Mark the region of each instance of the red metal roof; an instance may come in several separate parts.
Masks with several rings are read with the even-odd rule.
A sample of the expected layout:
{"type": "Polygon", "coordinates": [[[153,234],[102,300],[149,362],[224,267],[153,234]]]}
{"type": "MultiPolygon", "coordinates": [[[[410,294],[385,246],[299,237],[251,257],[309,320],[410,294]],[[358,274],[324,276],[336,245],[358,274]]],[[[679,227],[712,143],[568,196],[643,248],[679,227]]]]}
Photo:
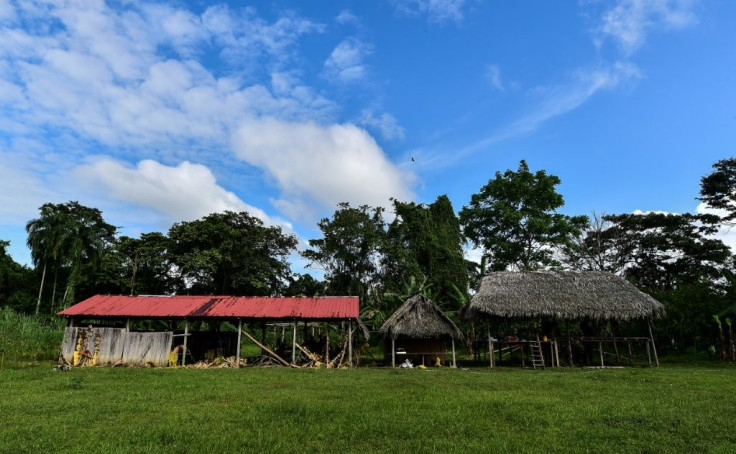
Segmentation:
{"type": "Polygon", "coordinates": [[[244,297],[222,296],[124,296],[96,295],[66,309],[58,314],[68,316],[127,317],[163,318],[249,318],[272,319],[347,319],[359,317],[359,297],[244,297]]]}

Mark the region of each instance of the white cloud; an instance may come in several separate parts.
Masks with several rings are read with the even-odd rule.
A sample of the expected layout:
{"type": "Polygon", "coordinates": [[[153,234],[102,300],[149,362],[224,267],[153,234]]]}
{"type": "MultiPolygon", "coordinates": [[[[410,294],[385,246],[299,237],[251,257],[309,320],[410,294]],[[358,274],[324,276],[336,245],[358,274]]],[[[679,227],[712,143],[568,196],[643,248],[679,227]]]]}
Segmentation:
{"type": "Polygon", "coordinates": [[[241,74],[244,68],[268,66],[277,68],[290,58],[292,48],[301,34],[321,31],[321,25],[288,15],[271,22],[260,19],[252,9],[232,10],[224,6],[211,6],[201,16],[168,5],[132,4],[121,10],[115,10],[100,2],[71,2],[39,6],[33,3],[22,3],[18,12],[32,27],[10,26],[0,28],[0,70],[4,81],[0,101],[6,117],[26,126],[74,131],[82,137],[113,146],[147,146],[151,149],[184,154],[227,143],[230,129],[245,117],[267,114],[287,118],[319,118],[334,109],[334,105],[296,81],[291,82],[289,91],[275,96],[263,85],[244,85],[241,79],[214,74],[196,60],[199,52],[209,49],[225,68],[236,63],[241,74]],[[244,66],[243,62],[263,62],[244,66]]]}
{"type": "Polygon", "coordinates": [[[696,20],[693,10],[696,0],[619,0],[617,4],[603,13],[600,24],[596,29],[599,39],[608,38],[612,39],[618,44],[625,54],[630,55],[643,45],[649,32],[656,29],[679,29],[693,24],[696,20]]]}
{"type": "Polygon", "coordinates": [[[465,0],[392,0],[396,10],[401,13],[410,16],[426,16],[429,22],[440,23],[452,21],[460,22],[464,17],[465,0]]]}
{"type": "Polygon", "coordinates": [[[0,0],[0,21],[6,21],[10,22],[15,20],[16,18],[15,10],[13,6],[9,0],[0,0]]]}
{"type": "Polygon", "coordinates": [[[399,125],[398,122],[394,116],[388,113],[383,113],[377,116],[374,115],[374,112],[369,109],[366,109],[361,112],[361,115],[358,121],[361,125],[368,127],[378,131],[385,140],[404,139],[404,128],[399,125]]]}
{"type": "Polygon", "coordinates": [[[447,165],[488,146],[532,133],[545,123],[555,118],[575,110],[599,92],[612,89],[626,83],[634,81],[642,77],[639,70],[634,64],[623,62],[618,62],[611,65],[582,68],[572,73],[570,80],[562,84],[536,88],[533,94],[540,99],[535,106],[525,115],[499,129],[489,136],[467,146],[448,158],[439,159],[434,156],[428,156],[427,161],[432,163],[434,167],[447,165]]]}
{"type": "Polygon", "coordinates": [[[153,160],[142,160],[134,168],[122,162],[107,158],[103,158],[80,166],[74,171],[74,175],[80,182],[105,193],[109,198],[139,207],[150,209],[169,221],[190,221],[215,212],[232,211],[240,212],[245,211],[269,224],[275,223],[263,211],[247,204],[234,194],[220,186],[210,169],[206,166],[185,161],[174,167],[165,165],[153,160]]]}
{"type": "Polygon", "coordinates": [[[412,174],[401,171],[389,161],[381,149],[368,133],[352,124],[322,126],[312,123],[291,123],[273,119],[262,119],[244,123],[235,136],[233,146],[236,154],[246,161],[261,168],[276,182],[282,194],[277,204],[288,215],[296,217],[309,216],[309,211],[303,208],[312,199],[329,208],[334,208],[337,203],[368,204],[375,206],[388,206],[390,196],[409,201],[413,198],[411,187],[414,178],[412,174]]]}
{"type": "Polygon", "coordinates": [[[349,24],[354,25],[360,25],[360,21],[357,16],[348,10],[342,10],[335,19],[338,24],[345,25],[349,24]]]}
{"type": "Polygon", "coordinates": [[[355,38],[351,37],[345,39],[338,44],[325,62],[324,66],[325,74],[328,78],[344,83],[349,83],[359,81],[366,77],[368,69],[364,62],[365,57],[372,52],[371,46],[355,38]]]}
{"type": "Polygon", "coordinates": [[[500,68],[498,65],[490,64],[485,66],[485,77],[491,87],[498,91],[504,91],[504,86],[502,82],[500,68]]]}

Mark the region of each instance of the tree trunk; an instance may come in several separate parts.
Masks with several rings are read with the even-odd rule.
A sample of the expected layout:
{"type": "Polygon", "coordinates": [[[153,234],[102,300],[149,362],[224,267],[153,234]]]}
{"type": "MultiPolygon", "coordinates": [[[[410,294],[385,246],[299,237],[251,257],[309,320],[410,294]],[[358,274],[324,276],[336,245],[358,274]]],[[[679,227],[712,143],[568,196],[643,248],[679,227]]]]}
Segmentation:
{"type": "Polygon", "coordinates": [[[51,315],[53,315],[55,304],[55,297],[57,285],[58,271],[58,266],[56,266],[54,272],[54,278],[52,294],[51,303],[51,315]]]}
{"type": "Polygon", "coordinates": [[[40,286],[39,291],[36,308],[35,310],[35,314],[39,314],[41,299],[45,278],[47,261],[45,259],[42,274],[42,278],[40,286]]]}

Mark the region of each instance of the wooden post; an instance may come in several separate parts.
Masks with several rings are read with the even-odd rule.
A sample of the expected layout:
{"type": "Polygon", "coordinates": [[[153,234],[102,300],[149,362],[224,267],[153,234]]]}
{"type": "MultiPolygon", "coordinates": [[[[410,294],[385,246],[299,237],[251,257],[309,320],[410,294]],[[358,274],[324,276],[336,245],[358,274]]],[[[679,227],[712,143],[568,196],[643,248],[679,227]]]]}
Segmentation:
{"type": "Polygon", "coordinates": [[[567,339],[568,340],[567,345],[568,357],[569,367],[573,367],[573,359],[571,341],[571,337],[569,333],[568,332],[567,339]]]}
{"type": "Polygon", "coordinates": [[[557,339],[555,338],[553,342],[554,342],[554,351],[555,357],[556,367],[560,368],[559,355],[559,351],[557,339]]]}
{"type": "Polygon", "coordinates": [[[454,338],[451,338],[452,346],[452,365],[453,367],[457,367],[456,364],[456,356],[455,347],[454,338]]]}
{"type": "Polygon", "coordinates": [[[658,357],[652,331],[650,320],[647,320],[648,327],[650,338],[652,348],[654,355],[656,366],[659,367],[659,364],[658,357]]]}
{"type": "Polygon", "coordinates": [[[629,341],[627,340],[628,351],[629,355],[629,360],[631,366],[633,363],[633,354],[632,350],[631,341],[629,341]]]}
{"type": "Polygon", "coordinates": [[[352,342],[353,332],[352,325],[353,325],[352,321],[350,321],[348,327],[348,363],[352,368],[352,342]]]}
{"type": "Polygon", "coordinates": [[[646,347],[646,349],[648,360],[649,365],[651,366],[652,363],[651,358],[650,345],[650,341],[647,341],[645,345],[646,347]]]}
{"type": "Polygon", "coordinates": [[[240,367],[241,349],[241,339],[242,323],[242,319],[238,318],[238,333],[237,337],[236,354],[236,363],[238,368],[240,367]]]}
{"type": "Polygon", "coordinates": [[[612,325],[611,330],[612,337],[614,349],[617,362],[620,362],[620,356],[617,344],[615,332],[612,325]]]}
{"type": "Polygon", "coordinates": [[[292,347],[292,364],[296,364],[296,339],[297,323],[298,322],[294,321],[293,326],[292,347]]]}
{"type": "Polygon", "coordinates": [[[329,350],[330,346],[329,331],[329,324],[325,324],[326,340],[326,356],[325,354],[326,362],[326,367],[329,367],[330,362],[329,359],[329,350]]]}
{"type": "Polygon", "coordinates": [[[395,363],[395,341],[392,337],[391,342],[391,353],[392,367],[396,368],[395,363]]]}
{"type": "Polygon", "coordinates": [[[490,328],[490,324],[487,329],[487,334],[489,354],[489,359],[490,367],[494,367],[493,352],[491,339],[490,328]]]}
{"type": "Polygon", "coordinates": [[[129,317],[127,320],[126,318],[126,332],[130,332],[131,319],[130,321],[129,317]]]}
{"type": "Polygon", "coordinates": [[[489,345],[490,363],[490,367],[492,368],[495,366],[494,361],[495,350],[494,347],[494,343],[493,341],[489,341],[489,345]]]}
{"type": "Polygon", "coordinates": [[[602,341],[599,341],[599,350],[601,365],[601,367],[604,367],[604,360],[603,349],[603,345],[602,341]]]}
{"type": "Polygon", "coordinates": [[[182,354],[182,366],[185,366],[186,362],[187,347],[189,330],[189,325],[188,320],[185,320],[185,324],[184,339],[182,354]]]}

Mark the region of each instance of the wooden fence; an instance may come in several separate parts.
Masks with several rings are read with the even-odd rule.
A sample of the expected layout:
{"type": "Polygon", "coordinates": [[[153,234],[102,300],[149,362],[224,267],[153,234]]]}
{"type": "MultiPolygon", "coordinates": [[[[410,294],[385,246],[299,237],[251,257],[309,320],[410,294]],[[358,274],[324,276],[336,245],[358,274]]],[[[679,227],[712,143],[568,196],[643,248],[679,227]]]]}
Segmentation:
{"type": "Polygon", "coordinates": [[[129,332],[123,328],[66,327],[62,348],[63,358],[70,364],[84,362],[91,365],[125,365],[142,366],[148,364],[159,367],[169,366],[169,354],[172,347],[173,333],[169,331],[165,332],[129,332]],[[75,351],[78,355],[75,360],[75,351]]]}

